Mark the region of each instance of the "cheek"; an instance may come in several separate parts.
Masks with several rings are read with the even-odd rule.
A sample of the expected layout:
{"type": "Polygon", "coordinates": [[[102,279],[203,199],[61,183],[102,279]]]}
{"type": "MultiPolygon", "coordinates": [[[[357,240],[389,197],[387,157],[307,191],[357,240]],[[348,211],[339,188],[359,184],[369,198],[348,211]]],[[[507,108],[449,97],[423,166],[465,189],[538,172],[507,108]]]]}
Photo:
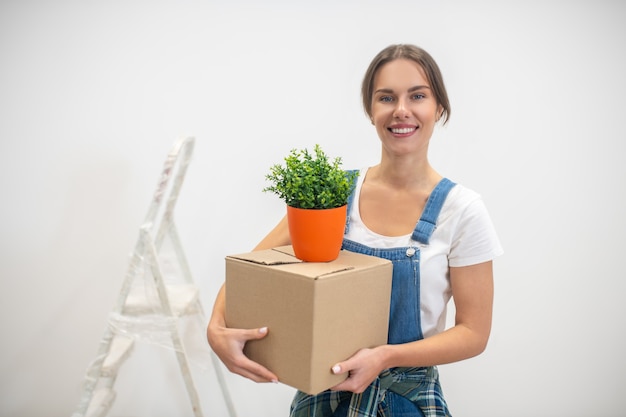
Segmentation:
{"type": "Polygon", "coordinates": [[[413,113],[419,119],[424,123],[427,123],[431,121],[435,122],[437,119],[437,108],[429,106],[428,107],[424,106],[416,109],[413,113]]]}
{"type": "Polygon", "coordinates": [[[371,112],[373,121],[379,120],[380,121],[384,120],[390,117],[393,112],[394,111],[388,108],[389,107],[379,106],[373,106],[371,112]]]}
{"type": "Polygon", "coordinates": [[[386,121],[387,119],[379,114],[374,114],[372,119],[372,123],[376,128],[377,131],[384,131],[387,123],[386,121]]]}

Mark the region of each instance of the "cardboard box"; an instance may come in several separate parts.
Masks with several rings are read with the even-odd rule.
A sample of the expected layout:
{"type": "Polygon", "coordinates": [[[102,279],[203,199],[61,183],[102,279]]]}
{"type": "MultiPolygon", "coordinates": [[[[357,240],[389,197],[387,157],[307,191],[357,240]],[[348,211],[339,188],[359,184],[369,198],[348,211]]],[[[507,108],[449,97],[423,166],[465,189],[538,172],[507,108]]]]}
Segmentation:
{"type": "Polygon", "coordinates": [[[267,326],[270,331],[265,338],[248,342],[244,350],[248,357],[273,371],[281,382],[310,394],[317,394],[343,381],[347,375],[334,375],[331,371],[332,365],[350,357],[361,348],[373,347],[387,343],[388,322],[391,288],[392,262],[379,258],[343,251],[335,261],[324,263],[302,262],[295,257],[291,245],[274,249],[230,256],[226,257],[226,323],[231,328],[255,328],[267,326]]]}

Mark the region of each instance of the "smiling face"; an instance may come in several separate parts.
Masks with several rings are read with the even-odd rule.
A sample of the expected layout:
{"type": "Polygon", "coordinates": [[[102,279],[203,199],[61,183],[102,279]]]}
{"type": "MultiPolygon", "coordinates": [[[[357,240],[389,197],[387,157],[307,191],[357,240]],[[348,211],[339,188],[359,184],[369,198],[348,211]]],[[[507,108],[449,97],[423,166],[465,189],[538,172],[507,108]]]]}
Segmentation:
{"type": "Polygon", "coordinates": [[[384,148],[392,154],[401,154],[418,151],[427,152],[428,143],[440,114],[443,110],[437,101],[422,67],[414,61],[405,59],[395,59],[380,67],[374,78],[371,111],[372,122],[375,126],[384,148]]]}

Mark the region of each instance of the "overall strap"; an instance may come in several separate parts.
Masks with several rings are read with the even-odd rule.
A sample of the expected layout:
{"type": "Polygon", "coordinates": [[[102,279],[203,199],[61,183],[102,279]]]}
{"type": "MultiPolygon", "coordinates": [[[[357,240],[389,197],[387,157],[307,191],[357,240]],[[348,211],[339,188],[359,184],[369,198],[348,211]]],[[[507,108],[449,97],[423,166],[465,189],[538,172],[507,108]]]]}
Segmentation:
{"type": "Polygon", "coordinates": [[[430,238],[436,227],[436,222],[442,207],[449,192],[456,184],[448,179],[447,178],[443,178],[434,189],[428,199],[422,215],[415,228],[412,235],[412,239],[424,244],[428,244],[430,238]]]}

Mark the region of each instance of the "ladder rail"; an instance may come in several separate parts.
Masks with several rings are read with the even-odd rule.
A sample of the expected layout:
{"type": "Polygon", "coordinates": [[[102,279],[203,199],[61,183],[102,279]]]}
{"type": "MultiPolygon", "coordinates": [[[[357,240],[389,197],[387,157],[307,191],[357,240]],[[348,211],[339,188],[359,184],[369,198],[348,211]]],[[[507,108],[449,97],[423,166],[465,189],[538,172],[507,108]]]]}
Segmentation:
{"type": "MultiPolygon", "coordinates": [[[[186,353],[175,321],[170,327],[169,332],[185,384],[192,406],[193,412],[195,417],[202,417],[202,413],[196,388],[192,379],[186,353]]],[[[151,241],[148,248],[148,254],[151,261],[152,274],[154,278],[160,301],[166,315],[170,317],[174,316],[169,300],[163,276],[158,259],[157,247],[151,241]]],[[[144,238],[149,239],[147,233],[144,238]]]]}

